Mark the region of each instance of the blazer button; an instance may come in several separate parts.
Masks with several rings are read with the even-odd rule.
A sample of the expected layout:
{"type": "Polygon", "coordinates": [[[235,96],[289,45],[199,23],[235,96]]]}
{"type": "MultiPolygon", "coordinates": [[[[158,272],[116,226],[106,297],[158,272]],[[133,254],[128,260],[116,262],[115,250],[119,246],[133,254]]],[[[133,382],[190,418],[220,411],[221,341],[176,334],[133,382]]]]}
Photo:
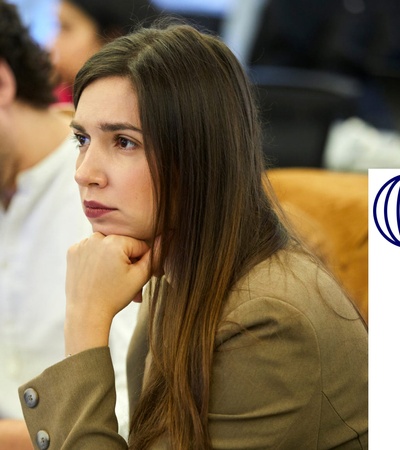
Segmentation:
{"type": "Polygon", "coordinates": [[[29,408],[33,408],[36,407],[39,401],[39,396],[37,392],[33,388],[29,388],[24,391],[24,400],[26,404],[29,408]]]}
{"type": "Polygon", "coordinates": [[[50,439],[49,435],[46,431],[42,430],[41,430],[37,433],[36,437],[36,441],[40,450],[47,450],[49,447],[50,443],[50,439]]]}

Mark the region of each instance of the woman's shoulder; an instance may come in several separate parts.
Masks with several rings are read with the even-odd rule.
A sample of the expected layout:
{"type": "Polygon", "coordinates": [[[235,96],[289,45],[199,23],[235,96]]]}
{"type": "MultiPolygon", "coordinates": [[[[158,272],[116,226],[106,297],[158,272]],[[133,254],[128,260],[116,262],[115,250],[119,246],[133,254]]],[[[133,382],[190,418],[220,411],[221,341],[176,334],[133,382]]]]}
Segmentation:
{"type": "Polygon", "coordinates": [[[222,317],[222,323],[240,323],[247,328],[248,324],[243,324],[244,318],[255,318],[264,317],[268,321],[273,315],[275,320],[286,320],[285,318],[301,317],[313,327],[321,327],[326,320],[359,320],[359,314],[338,283],[324,267],[311,255],[306,252],[294,250],[281,250],[271,257],[255,266],[235,285],[230,294],[224,309],[222,317]]]}

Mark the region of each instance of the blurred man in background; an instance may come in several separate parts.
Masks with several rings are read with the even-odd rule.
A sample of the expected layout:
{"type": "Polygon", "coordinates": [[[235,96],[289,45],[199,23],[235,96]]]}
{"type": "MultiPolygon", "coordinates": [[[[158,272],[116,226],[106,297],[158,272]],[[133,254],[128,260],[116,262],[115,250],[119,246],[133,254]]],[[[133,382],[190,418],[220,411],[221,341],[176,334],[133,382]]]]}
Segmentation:
{"type": "MultiPolygon", "coordinates": [[[[64,357],[64,341],[63,332],[65,308],[65,292],[66,251],[71,245],[91,234],[91,227],[81,209],[78,189],[74,180],[75,162],[77,155],[76,144],[72,141],[69,127],[70,117],[50,106],[53,102],[52,67],[48,56],[32,39],[18,16],[15,6],[0,0],[0,382],[0,450],[33,449],[22,416],[17,389],[26,380],[64,357]]],[[[128,413],[125,362],[126,353],[136,315],[136,307],[133,303],[131,308],[117,317],[113,325],[110,343],[117,380],[117,403],[116,410],[120,425],[120,432],[125,438],[128,432],[128,413]]]]}

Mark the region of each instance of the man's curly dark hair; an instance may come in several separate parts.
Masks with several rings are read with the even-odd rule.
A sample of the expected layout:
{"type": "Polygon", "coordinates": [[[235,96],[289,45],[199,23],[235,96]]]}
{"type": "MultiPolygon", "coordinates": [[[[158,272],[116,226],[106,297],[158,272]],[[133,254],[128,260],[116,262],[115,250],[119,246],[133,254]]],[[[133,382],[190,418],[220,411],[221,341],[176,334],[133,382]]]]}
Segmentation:
{"type": "Polygon", "coordinates": [[[55,99],[53,93],[54,86],[52,81],[52,65],[48,54],[30,35],[28,28],[23,25],[18,13],[16,6],[8,3],[4,0],[0,0],[0,58],[6,61],[10,67],[16,80],[17,89],[16,98],[35,107],[44,108],[53,103],[55,99]]]}

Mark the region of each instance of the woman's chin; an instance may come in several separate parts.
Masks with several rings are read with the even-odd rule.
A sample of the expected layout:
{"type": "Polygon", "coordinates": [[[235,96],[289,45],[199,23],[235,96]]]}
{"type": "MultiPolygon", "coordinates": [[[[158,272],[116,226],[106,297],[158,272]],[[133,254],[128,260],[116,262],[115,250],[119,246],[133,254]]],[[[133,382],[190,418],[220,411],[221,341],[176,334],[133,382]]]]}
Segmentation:
{"type": "Polygon", "coordinates": [[[106,236],[111,235],[117,235],[130,237],[139,240],[146,241],[146,242],[151,238],[148,236],[140,235],[140,234],[126,228],[120,227],[106,226],[98,224],[93,224],[92,227],[93,232],[98,232],[106,236]]]}

